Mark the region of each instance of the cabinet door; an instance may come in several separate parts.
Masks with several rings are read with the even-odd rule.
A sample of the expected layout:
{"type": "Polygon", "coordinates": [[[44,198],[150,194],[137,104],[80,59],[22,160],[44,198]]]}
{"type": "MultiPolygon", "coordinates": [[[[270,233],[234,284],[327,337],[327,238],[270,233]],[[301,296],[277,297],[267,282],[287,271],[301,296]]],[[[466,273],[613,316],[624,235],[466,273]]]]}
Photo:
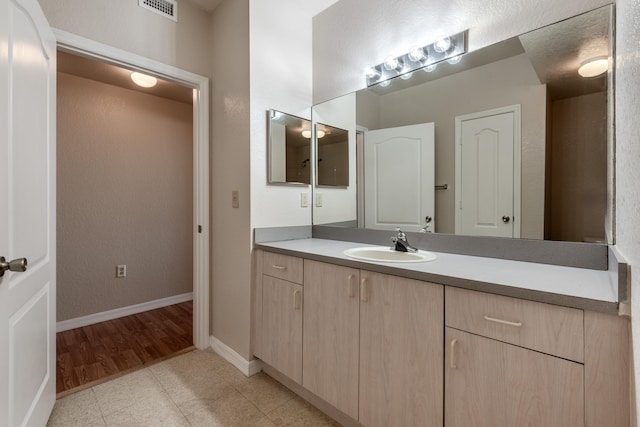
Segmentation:
{"type": "Polygon", "coordinates": [[[269,365],[300,384],[302,377],[302,320],[303,286],[264,275],[263,280],[263,314],[262,333],[263,360],[269,365]]]}
{"type": "Polygon", "coordinates": [[[304,260],[304,297],[303,386],[343,412],[354,418],[358,418],[358,361],[359,311],[358,288],[359,270],[312,261],[304,260]]]}
{"type": "Polygon", "coordinates": [[[360,336],[360,391],[359,422],[367,426],[441,426],[443,422],[443,380],[444,290],[442,286],[393,276],[361,271],[360,336]]]}
{"type": "Polygon", "coordinates": [[[560,427],[584,425],[584,365],[447,327],[445,345],[445,423],[447,427],[491,426],[495,427],[530,426],[560,427]]]}

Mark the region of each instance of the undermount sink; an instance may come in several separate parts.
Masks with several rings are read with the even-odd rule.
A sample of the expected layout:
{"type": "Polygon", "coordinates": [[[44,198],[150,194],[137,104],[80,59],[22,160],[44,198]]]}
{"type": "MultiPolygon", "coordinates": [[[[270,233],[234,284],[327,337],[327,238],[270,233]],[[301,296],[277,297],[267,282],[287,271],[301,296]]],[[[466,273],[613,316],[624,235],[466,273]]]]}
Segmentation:
{"type": "Polygon", "coordinates": [[[428,262],[436,259],[436,255],[430,252],[420,250],[417,252],[402,252],[394,250],[388,247],[369,247],[359,247],[345,250],[344,254],[349,257],[361,260],[379,262],[394,262],[407,263],[428,262]]]}

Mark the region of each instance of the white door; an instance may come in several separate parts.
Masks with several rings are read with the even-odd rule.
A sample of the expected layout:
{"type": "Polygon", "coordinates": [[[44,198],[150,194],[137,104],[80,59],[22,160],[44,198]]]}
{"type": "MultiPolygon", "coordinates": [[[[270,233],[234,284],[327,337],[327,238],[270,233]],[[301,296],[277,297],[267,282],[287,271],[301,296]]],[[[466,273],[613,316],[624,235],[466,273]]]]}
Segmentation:
{"type": "Polygon", "coordinates": [[[418,231],[426,225],[426,218],[431,217],[431,231],[435,230],[434,187],[435,178],[434,167],[434,123],[420,124],[365,132],[364,140],[365,210],[365,228],[383,229],[392,230],[399,226],[404,231],[418,231]]]}
{"type": "Polygon", "coordinates": [[[0,0],[0,255],[9,260],[25,257],[28,261],[27,271],[23,272],[6,271],[0,279],[0,426],[41,426],[46,424],[55,400],[55,159],[56,41],[36,0],[0,0]]]}
{"type": "Polygon", "coordinates": [[[456,234],[503,237],[519,237],[520,233],[519,195],[520,191],[520,136],[519,132],[520,116],[520,105],[500,109],[456,117],[456,234]]]}

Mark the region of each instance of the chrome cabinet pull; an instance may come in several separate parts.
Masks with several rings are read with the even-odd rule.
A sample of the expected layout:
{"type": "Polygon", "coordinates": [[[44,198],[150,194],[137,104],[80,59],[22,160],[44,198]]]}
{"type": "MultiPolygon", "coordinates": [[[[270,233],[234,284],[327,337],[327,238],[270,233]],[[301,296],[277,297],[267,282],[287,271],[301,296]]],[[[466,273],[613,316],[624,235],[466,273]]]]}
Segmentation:
{"type": "Polygon", "coordinates": [[[484,319],[488,321],[515,327],[520,327],[522,326],[522,322],[516,321],[518,322],[513,322],[492,317],[488,316],[489,315],[484,315],[484,319]]]}
{"type": "Polygon", "coordinates": [[[286,270],[287,268],[286,266],[274,265],[272,265],[272,268],[279,270],[286,270]]]}
{"type": "Polygon", "coordinates": [[[456,346],[458,341],[457,339],[453,339],[450,344],[450,368],[453,369],[457,369],[457,366],[455,362],[456,360],[456,354],[455,356],[456,346]]]}
{"type": "Polygon", "coordinates": [[[0,257],[0,277],[4,276],[5,271],[22,272],[26,271],[28,263],[26,258],[20,258],[7,262],[5,257],[0,257]]]}

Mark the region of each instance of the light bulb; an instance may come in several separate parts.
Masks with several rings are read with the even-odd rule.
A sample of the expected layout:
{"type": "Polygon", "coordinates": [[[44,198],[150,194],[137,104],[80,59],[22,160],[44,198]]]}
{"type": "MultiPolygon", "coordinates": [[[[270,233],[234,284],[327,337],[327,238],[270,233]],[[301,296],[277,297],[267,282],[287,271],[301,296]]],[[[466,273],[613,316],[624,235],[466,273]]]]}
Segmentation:
{"type": "Polygon", "coordinates": [[[386,80],[381,82],[380,81],[379,86],[384,87],[386,87],[390,85],[390,80],[386,80]]]}
{"type": "Polygon", "coordinates": [[[439,53],[442,53],[447,51],[451,48],[452,44],[451,39],[448,37],[441,37],[437,39],[433,45],[434,50],[439,53]]]}
{"type": "Polygon", "coordinates": [[[155,77],[144,74],[137,72],[132,72],[131,77],[132,81],[139,86],[147,88],[153,87],[157,84],[157,80],[155,77]]]}
{"type": "Polygon", "coordinates": [[[400,76],[401,79],[406,80],[410,79],[413,75],[413,72],[409,72],[409,73],[404,74],[400,76]]]}
{"type": "Polygon", "coordinates": [[[408,56],[409,59],[414,62],[419,62],[425,59],[426,55],[423,48],[421,47],[415,46],[409,51],[408,56]]]}
{"type": "Polygon", "coordinates": [[[390,56],[385,59],[384,66],[384,68],[389,71],[393,71],[398,69],[400,67],[400,63],[396,57],[392,57],[390,56]]]}
{"type": "Polygon", "coordinates": [[[425,72],[429,72],[428,73],[432,72],[437,68],[437,64],[432,64],[423,68],[425,72]]]}
{"type": "Polygon", "coordinates": [[[608,67],[608,57],[604,56],[600,56],[584,61],[581,65],[578,70],[579,75],[586,78],[595,77],[600,75],[607,71],[608,67]]]}
{"type": "Polygon", "coordinates": [[[378,79],[381,75],[380,71],[377,68],[370,66],[365,69],[365,73],[368,79],[378,79]]]}
{"type": "Polygon", "coordinates": [[[448,63],[454,65],[460,62],[462,58],[462,55],[458,55],[456,56],[451,58],[447,60],[448,63]]]}

